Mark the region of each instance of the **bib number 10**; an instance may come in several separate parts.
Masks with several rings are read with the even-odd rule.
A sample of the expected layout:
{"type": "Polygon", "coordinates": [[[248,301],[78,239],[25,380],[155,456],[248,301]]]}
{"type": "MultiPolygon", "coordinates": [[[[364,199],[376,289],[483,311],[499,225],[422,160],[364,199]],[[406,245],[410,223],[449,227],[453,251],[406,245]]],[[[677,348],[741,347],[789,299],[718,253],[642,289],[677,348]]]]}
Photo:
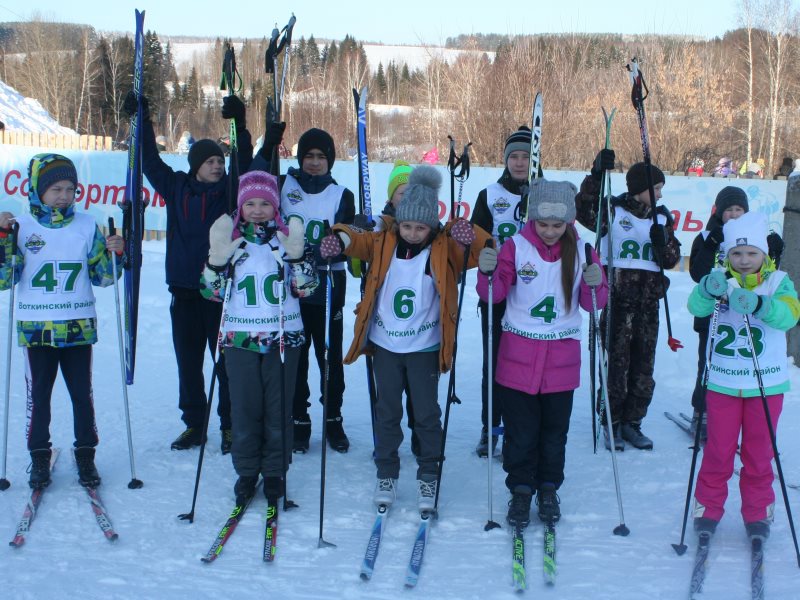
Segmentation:
{"type": "Polygon", "coordinates": [[[547,295],[530,308],[530,316],[534,318],[543,320],[545,324],[550,324],[558,317],[558,313],[556,309],[556,300],[554,295],[547,295]]]}
{"type": "Polygon", "coordinates": [[[75,291],[75,283],[83,267],[83,263],[79,262],[71,262],[49,261],[44,263],[32,278],[30,287],[42,289],[46,293],[62,292],[67,293],[75,291]]]}
{"type": "MultiPolygon", "coordinates": [[[[255,307],[259,306],[259,300],[257,290],[256,275],[249,274],[239,280],[236,286],[236,291],[244,294],[245,298],[245,305],[249,307],[255,307]]],[[[263,278],[262,289],[263,296],[267,303],[274,306],[279,304],[279,300],[278,294],[282,291],[285,300],[285,287],[280,285],[277,274],[272,274],[263,278]]]]}

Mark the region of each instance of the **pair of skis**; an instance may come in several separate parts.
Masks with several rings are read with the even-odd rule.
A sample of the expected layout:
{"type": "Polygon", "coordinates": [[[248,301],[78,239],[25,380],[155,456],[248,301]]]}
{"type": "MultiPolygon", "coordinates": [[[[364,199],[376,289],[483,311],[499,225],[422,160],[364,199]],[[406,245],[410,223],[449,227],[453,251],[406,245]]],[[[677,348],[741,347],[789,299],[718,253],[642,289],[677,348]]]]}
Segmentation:
{"type": "MultiPolygon", "coordinates": [[[[200,560],[205,563],[214,562],[222,552],[227,542],[237,528],[239,523],[246,512],[255,494],[244,501],[235,505],[224,525],[219,531],[208,551],[200,560]]],[[[276,499],[275,501],[268,501],[266,513],[266,520],[263,551],[263,562],[273,562],[276,557],[278,525],[278,504],[276,499]]],[[[255,486],[257,490],[261,482],[255,486]]]]}
{"type": "MultiPolygon", "coordinates": [[[[512,583],[515,591],[522,592],[527,589],[527,576],[525,564],[525,550],[524,527],[515,524],[512,534],[512,583]]],[[[543,538],[543,577],[546,584],[550,586],[555,585],[557,573],[556,550],[556,531],[555,522],[550,521],[544,523],[543,538]]]]}
{"type": "MultiPolygon", "coordinates": [[[[12,547],[19,548],[25,543],[27,535],[35,518],[47,487],[33,489],[20,520],[14,538],[8,543],[12,547]]],[[[85,487],[92,510],[98,525],[106,538],[110,541],[117,541],[118,535],[114,529],[113,525],[96,489],[96,488],[85,487]]],[[[50,463],[50,470],[53,470],[60,453],[59,449],[53,448],[50,463]]]]}
{"type": "MultiPolygon", "coordinates": [[[[418,582],[428,538],[430,523],[434,514],[430,511],[422,511],[420,515],[420,519],[406,572],[405,588],[414,588],[418,582]]],[[[376,517],[371,531],[361,569],[360,576],[362,580],[369,581],[372,577],[380,546],[388,517],[389,505],[382,504],[377,507],[376,517]]]]}
{"type": "MultiPolygon", "coordinates": [[[[703,533],[699,537],[698,545],[690,581],[690,589],[689,596],[690,600],[703,600],[703,588],[707,571],[707,567],[709,559],[711,534],[703,533]]],[[[763,541],[759,538],[751,538],[751,559],[750,563],[751,581],[751,600],[763,600],[765,596],[764,557],[763,541]]]]}

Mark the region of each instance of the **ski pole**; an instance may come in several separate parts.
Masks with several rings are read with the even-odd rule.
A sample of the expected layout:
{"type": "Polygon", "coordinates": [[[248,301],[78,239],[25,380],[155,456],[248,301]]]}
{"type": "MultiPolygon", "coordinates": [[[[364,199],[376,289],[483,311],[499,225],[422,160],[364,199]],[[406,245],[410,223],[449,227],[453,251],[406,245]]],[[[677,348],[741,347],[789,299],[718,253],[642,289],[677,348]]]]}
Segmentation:
{"type": "MultiPolygon", "coordinates": [[[[116,315],[120,361],[122,390],[127,437],[131,475],[131,480],[128,484],[128,489],[138,489],[143,486],[143,482],[136,478],[129,406],[128,391],[126,380],[122,318],[118,282],[118,271],[116,259],[112,252],[111,260],[114,285],[116,315]]],[[[113,217],[108,217],[108,223],[109,235],[115,235],[116,231],[113,217]]]]}
{"type": "MultiPolygon", "coordinates": [[[[631,99],[637,114],[643,152],[643,160],[645,167],[646,178],[651,201],[651,212],[654,226],[659,225],[658,220],[656,200],[652,176],[652,166],[644,104],[644,99],[650,94],[639,67],[637,59],[633,58],[627,67],[632,85],[631,99]]],[[[665,276],[664,277],[663,256],[653,247],[652,253],[660,271],[668,336],[668,344],[673,353],[683,347],[682,343],[672,335],[672,331],[665,276]]]]}
{"type": "MultiPolygon", "coordinates": [[[[323,537],[325,488],[326,479],[327,435],[327,421],[329,398],[330,339],[330,324],[333,281],[331,265],[331,259],[328,257],[326,274],[327,282],[325,309],[325,351],[323,397],[323,425],[321,437],[322,448],[321,455],[319,529],[318,547],[336,547],[335,544],[325,541],[323,537]]],[[[324,224],[325,236],[331,233],[330,223],[325,219],[324,224]]]]}
{"type": "MultiPolygon", "coordinates": [[[[231,118],[229,133],[229,162],[228,185],[228,199],[229,213],[232,214],[236,208],[237,203],[239,171],[238,158],[238,143],[236,118],[231,118]]],[[[234,49],[232,43],[228,43],[223,62],[223,70],[220,87],[223,91],[227,89],[229,96],[235,96],[242,86],[242,79],[237,69],[234,49]]]]}
{"type": "Polygon", "coordinates": [[[448,135],[449,143],[449,153],[447,165],[450,175],[450,211],[448,216],[448,220],[453,218],[455,211],[455,170],[457,166],[457,157],[455,151],[455,141],[452,136],[448,135]]]}
{"type": "MultiPolygon", "coordinates": [[[[493,385],[494,381],[493,330],[493,272],[488,275],[488,295],[487,318],[488,323],[487,332],[487,348],[489,356],[487,362],[487,422],[489,450],[487,458],[488,502],[488,519],[484,528],[485,532],[501,526],[493,520],[493,480],[492,475],[494,426],[493,421],[493,385]]],[[[492,247],[493,238],[486,241],[485,247],[492,247]]]]}
{"type": "MultiPolygon", "coordinates": [[[[606,417],[606,430],[608,437],[612,460],[612,467],[620,521],[619,525],[614,528],[613,533],[620,536],[627,536],[631,532],[625,523],[620,482],[616,455],[615,442],[613,431],[611,411],[609,402],[604,402],[606,417]]],[[[592,303],[592,312],[589,319],[596,321],[597,309],[597,300],[595,287],[590,287],[592,303]]],[[[601,367],[599,377],[602,392],[604,397],[608,399],[607,382],[607,375],[601,367]]],[[[591,246],[588,243],[585,247],[586,259],[587,264],[592,264],[591,246]]],[[[599,344],[599,337],[596,337],[596,344],[599,344]]]]}
{"type": "MultiPolygon", "coordinates": [[[[217,346],[210,351],[213,365],[204,419],[203,429],[193,494],[191,510],[187,513],[178,514],[178,518],[193,523],[205,450],[207,439],[207,433],[213,401],[213,396],[218,374],[220,357],[216,355],[217,348],[221,352],[223,336],[223,326],[225,322],[227,305],[230,298],[234,270],[232,266],[236,261],[235,254],[230,261],[229,271],[226,281],[225,295],[222,308],[218,336],[217,346]]],[[[241,250],[247,242],[243,239],[237,250],[241,250]]]]}
{"type": "MultiPolygon", "coordinates": [[[[442,441],[441,441],[439,462],[437,472],[437,482],[433,514],[435,518],[438,518],[438,504],[440,493],[443,468],[443,464],[445,460],[445,453],[450,411],[452,404],[461,404],[461,400],[457,397],[455,389],[456,377],[456,363],[458,344],[458,333],[465,289],[467,267],[470,250],[469,245],[464,249],[463,262],[463,266],[460,279],[460,286],[454,335],[452,358],[452,363],[448,385],[447,399],[443,424],[442,441]]],[[[487,423],[491,417],[487,415],[487,423]]]]}
{"type": "Polygon", "coordinates": [[[716,298],[709,331],[709,340],[703,376],[702,386],[703,401],[698,413],[698,420],[695,434],[691,464],[686,496],[680,542],[672,546],[678,555],[683,555],[686,551],[685,537],[692,492],[697,463],[697,458],[700,450],[701,426],[703,415],[706,408],[706,400],[714,345],[718,330],[718,325],[721,302],[721,298],[716,298]]]}
{"type": "Polygon", "coordinates": [[[751,331],[749,315],[744,314],[744,322],[747,335],[748,349],[751,355],[764,411],[775,461],[783,498],[786,509],[795,550],[798,567],[800,567],[800,549],[793,519],[784,476],[777,446],[776,434],[774,429],[768,404],[767,397],[751,331]]]}
{"type": "Polygon", "coordinates": [[[5,491],[11,486],[10,482],[6,477],[10,397],[10,385],[12,352],[14,303],[15,295],[15,280],[17,244],[19,225],[16,221],[11,225],[10,238],[11,255],[10,259],[11,273],[10,280],[8,322],[6,374],[5,386],[4,405],[3,448],[2,476],[0,474],[0,491],[5,491]]]}

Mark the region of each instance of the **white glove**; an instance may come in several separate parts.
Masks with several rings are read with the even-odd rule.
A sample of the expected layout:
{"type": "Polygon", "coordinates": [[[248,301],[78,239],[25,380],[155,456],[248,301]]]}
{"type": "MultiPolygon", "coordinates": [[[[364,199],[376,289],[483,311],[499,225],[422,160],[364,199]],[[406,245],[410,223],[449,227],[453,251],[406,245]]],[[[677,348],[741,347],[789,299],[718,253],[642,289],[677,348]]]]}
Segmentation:
{"type": "Polygon", "coordinates": [[[211,226],[209,235],[210,247],[208,262],[211,266],[218,267],[222,267],[228,264],[236,248],[241,242],[241,240],[231,240],[234,227],[234,223],[230,216],[223,214],[211,226]]]}
{"type": "Polygon", "coordinates": [[[495,271],[498,260],[498,251],[492,247],[485,247],[479,252],[478,264],[480,272],[485,274],[490,275],[495,271]]]}
{"type": "Polygon", "coordinates": [[[284,248],[286,256],[288,260],[297,260],[303,257],[305,245],[305,231],[302,220],[299,217],[293,216],[288,218],[288,235],[284,235],[282,232],[278,231],[277,236],[284,248]]]}

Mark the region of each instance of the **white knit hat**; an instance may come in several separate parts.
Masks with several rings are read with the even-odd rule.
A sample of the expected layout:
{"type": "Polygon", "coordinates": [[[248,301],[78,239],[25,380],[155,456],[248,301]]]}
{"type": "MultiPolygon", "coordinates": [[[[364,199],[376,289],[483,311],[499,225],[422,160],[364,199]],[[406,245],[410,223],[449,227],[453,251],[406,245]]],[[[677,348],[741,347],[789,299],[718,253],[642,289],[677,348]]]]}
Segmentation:
{"type": "Polygon", "coordinates": [[[727,255],[734,248],[740,246],[751,246],[761,250],[764,254],[768,254],[769,250],[767,241],[768,229],[768,224],[766,216],[762,213],[755,211],[750,211],[735,219],[731,219],[724,225],[723,230],[724,239],[723,247],[727,255]]]}

